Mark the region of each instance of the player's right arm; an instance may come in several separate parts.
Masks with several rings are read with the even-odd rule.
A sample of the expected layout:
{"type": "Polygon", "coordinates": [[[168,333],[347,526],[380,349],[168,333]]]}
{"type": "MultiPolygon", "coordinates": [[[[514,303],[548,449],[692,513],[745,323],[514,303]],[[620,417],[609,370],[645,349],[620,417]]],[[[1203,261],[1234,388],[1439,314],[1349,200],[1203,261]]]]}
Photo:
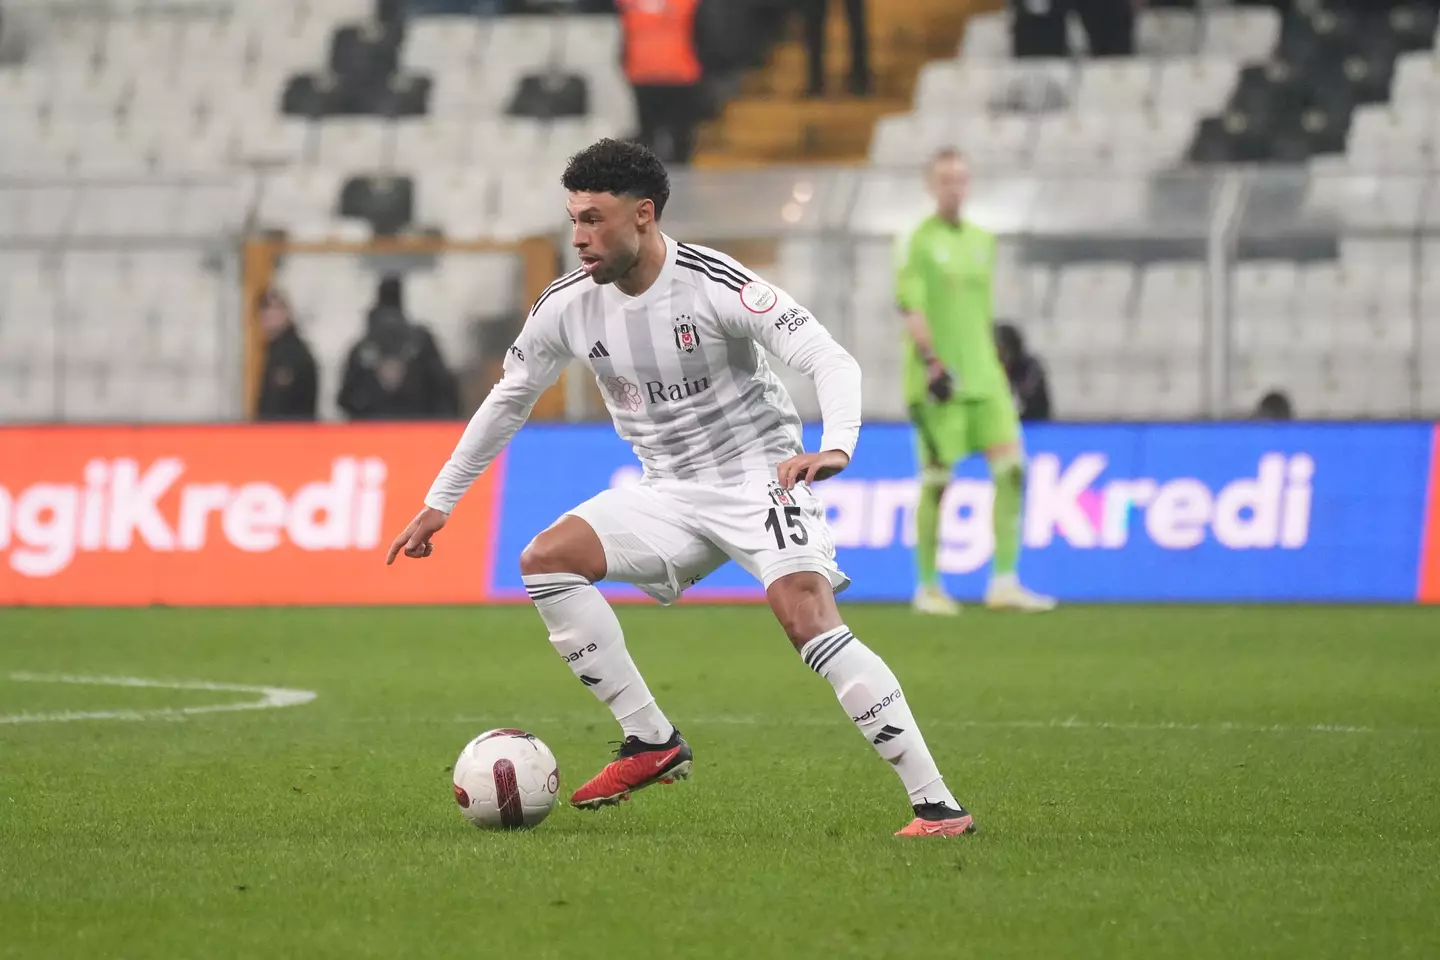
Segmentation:
{"type": "Polygon", "coordinates": [[[901,238],[897,245],[895,286],[897,305],[902,315],[908,336],[926,367],[932,395],[939,400],[948,399],[953,390],[952,378],[935,352],[929,322],[924,312],[925,296],[925,280],[920,265],[920,241],[918,231],[901,238]]]}
{"type": "Polygon", "coordinates": [[[469,422],[450,457],[437,476],[425,498],[425,507],[394,541],[387,554],[386,563],[391,564],[401,551],[411,558],[428,557],[433,549],[429,539],[443,527],[454,507],[478,477],[490,465],[527,419],[540,396],[556,382],[571,356],[561,328],[559,310],[545,303],[534,311],[504,359],[504,373],[469,422]]]}

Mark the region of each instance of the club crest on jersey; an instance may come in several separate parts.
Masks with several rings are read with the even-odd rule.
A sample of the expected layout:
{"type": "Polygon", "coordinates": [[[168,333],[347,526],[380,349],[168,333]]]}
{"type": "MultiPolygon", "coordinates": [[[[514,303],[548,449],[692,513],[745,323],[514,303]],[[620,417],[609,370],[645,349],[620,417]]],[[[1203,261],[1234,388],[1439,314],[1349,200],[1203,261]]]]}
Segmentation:
{"type": "Polygon", "coordinates": [[[675,320],[674,327],[674,338],[677,349],[687,354],[693,353],[698,345],[698,331],[691,317],[687,315],[682,315],[675,320]]]}
{"type": "Polygon", "coordinates": [[[793,506],[797,505],[793,495],[776,481],[770,481],[768,485],[768,490],[769,496],[773,503],[778,506],[793,506]]]}

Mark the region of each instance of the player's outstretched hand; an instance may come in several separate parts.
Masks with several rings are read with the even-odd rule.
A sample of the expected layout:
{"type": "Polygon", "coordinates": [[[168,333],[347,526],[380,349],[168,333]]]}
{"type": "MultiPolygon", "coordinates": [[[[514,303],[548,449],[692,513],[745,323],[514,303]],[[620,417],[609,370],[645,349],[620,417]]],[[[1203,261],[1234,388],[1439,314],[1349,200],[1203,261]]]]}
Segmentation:
{"type": "Polygon", "coordinates": [[[421,559],[430,556],[433,551],[432,536],[444,527],[448,519],[446,513],[426,506],[392,543],[386,555],[386,565],[391,565],[402,550],[407,557],[421,559]]]}
{"type": "Polygon", "coordinates": [[[831,450],[815,453],[798,455],[783,462],[777,468],[778,481],[784,489],[792,489],[797,482],[812,482],[826,479],[842,471],[849,463],[849,456],[840,450],[831,450]]]}

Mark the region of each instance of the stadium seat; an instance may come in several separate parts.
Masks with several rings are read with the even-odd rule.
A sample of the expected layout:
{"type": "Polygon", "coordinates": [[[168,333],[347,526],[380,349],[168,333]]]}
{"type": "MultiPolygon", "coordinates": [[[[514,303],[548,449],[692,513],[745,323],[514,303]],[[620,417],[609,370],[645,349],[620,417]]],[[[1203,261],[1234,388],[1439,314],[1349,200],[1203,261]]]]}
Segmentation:
{"type": "Polygon", "coordinates": [[[393,235],[401,232],[412,223],[414,212],[414,185],[410,177],[383,175],[348,178],[341,189],[339,210],[342,217],[368,221],[376,236],[393,235]]]}
{"type": "Polygon", "coordinates": [[[1010,58],[1012,45],[1007,17],[1002,11],[972,15],[967,19],[959,53],[966,60],[1004,60],[1010,58]]]}
{"type": "Polygon", "coordinates": [[[1024,325],[1039,320],[1048,320],[1053,280],[1053,272],[1047,267],[1022,267],[1015,270],[997,271],[994,283],[994,307],[996,315],[1015,318],[1024,325]]]}
{"type": "Polygon", "coordinates": [[[1238,314],[1248,314],[1271,318],[1289,318],[1294,314],[1299,275],[1298,267],[1294,261],[1271,260],[1242,263],[1235,268],[1232,294],[1234,307],[1238,314]]]}
{"type": "Polygon", "coordinates": [[[1036,137],[1034,149],[1034,164],[1052,169],[1091,170],[1107,166],[1112,159],[1113,139],[1109,118],[1105,112],[1098,110],[1092,113],[1080,111],[1041,117],[1036,122],[1036,137]]]}
{"type": "Polygon", "coordinates": [[[1134,285],[1134,272],[1130,263],[1078,263],[1063,267],[1057,273],[1052,317],[1056,323],[1083,323],[1096,322],[1097,327],[1109,324],[1112,319],[1118,324],[1130,315],[1130,306],[1134,285]]]}
{"type": "Polygon", "coordinates": [[[1269,58],[1275,49],[1280,38],[1281,18],[1277,10],[1260,7],[1212,8],[1205,10],[1201,46],[1204,53],[1234,57],[1243,62],[1260,62],[1269,58]]]}
{"type": "Polygon", "coordinates": [[[1311,210],[1338,223],[1341,227],[1359,232],[1373,230],[1413,230],[1423,219],[1425,209],[1426,177],[1408,173],[1380,174],[1374,171],[1349,171],[1341,169],[1328,169],[1324,172],[1316,170],[1310,180],[1307,203],[1311,210]]]}
{"type": "Polygon", "coordinates": [[[1428,169],[1434,161],[1428,119],[1424,114],[1401,110],[1398,103],[1394,109],[1387,105],[1361,106],[1354,112],[1347,140],[1347,160],[1354,170],[1428,169]]]}
{"type": "Polygon", "coordinates": [[[982,176],[991,172],[1007,172],[1028,166],[1033,155],[1036,135],[1036,124],[1029,116],[1021,114],[973,116],[963,118],[953,127],[954,133],[947,141],[933,142],[928,135],[923,142],[925,150],[920,159],[924,163],[938,146],[953,146],[962,149],[973,170],[982,176]]]}
{"type": "Polygon", "coordinates": [[[468,72],[477,56],[481,31],[479,19],[471,16],[417,17],[408,25],[400,54],[400,65],[406,70],[428,72],[438,76],[459,71],[468,72]]]}
{"type": "Polygon", "coordinates": [[[1163,61],[1157,68],[1153,96],[1153,107],[1159,113],[1179,113],[1195,117],[1215,114],[1225,105],[1235,88],[1239,73],[1237,61],[1227,56],[1217,55],[1163,61]]]}
{"type": "Polygon", "coordinates": [[[260,198],[257,219],[261,225],[283,229],[306,221],[327,220],[335,216],[338,206],[341,175],[332,171],[311,169],[278,174],[266,178],[260,198]]]}
{"type": "Polygon", "coordinates": [[[376,118],[346,118],[330,117],[314,124],[316,162],[325,168],[364,171],[381,169],[389,150],[390,123],[376,118]]]}
{"type": "Polygon", "coordinates": [[[1143,57],[1167,58],[1191,56],[1198,51],[1201,38],[1201,23],[1194,11],[1183,9],[1159,9],[1145,8],[1140,11],[1136,19],[1136,53],[1143,57]]]}
{"type": "Polygon", "coordinates": [[[466,239],[487,236],[495,215],[495,183],[482,171],[469,167],[443,171],[430,168],[417,182],[418,191],[416,221],[423,227],[441,227],[448,236],[466,239]]]}
{"type": "Polygon", "coordinates": [[[1135,58],[1106,58],[1083,62],[1078,68],[1078,94],[1073,104],[1077,111],[1133,114],[1148,107],[1155,82],[1155,70],[1151,60],[1135,58]]]}

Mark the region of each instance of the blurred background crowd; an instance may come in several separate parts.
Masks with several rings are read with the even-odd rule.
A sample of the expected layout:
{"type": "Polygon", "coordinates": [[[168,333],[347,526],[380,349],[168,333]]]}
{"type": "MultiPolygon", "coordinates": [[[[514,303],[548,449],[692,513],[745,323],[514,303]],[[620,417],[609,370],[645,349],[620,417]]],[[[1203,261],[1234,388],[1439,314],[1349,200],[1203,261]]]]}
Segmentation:
{"type": "MultiPolygon", "coordinates": [[[[1440,414],[1440,250],[1437,246],[1440,80],[1434,0],[1302,0],[1251,4],[1169,0],[448,0],[0,0],[0,421],[455,418],[484,397],[535,293],[570,262],[558,175],[567,154],[603,135],[640,138],[670,163],[676,184],[667,230],[731,252],[806,302],[864,362],[867,416],[901,419],[899,320],[893,305],[892,241],[928,211],[922,169],[935,148],[960,147],[973,168],[968,215],[1001,236],[995,282],[996,338],[1024,418],[1405,417],[1440,414]]],[[[536,415],[582,419],[603,414],[592,383],[568,375],[536,415]]]]}

